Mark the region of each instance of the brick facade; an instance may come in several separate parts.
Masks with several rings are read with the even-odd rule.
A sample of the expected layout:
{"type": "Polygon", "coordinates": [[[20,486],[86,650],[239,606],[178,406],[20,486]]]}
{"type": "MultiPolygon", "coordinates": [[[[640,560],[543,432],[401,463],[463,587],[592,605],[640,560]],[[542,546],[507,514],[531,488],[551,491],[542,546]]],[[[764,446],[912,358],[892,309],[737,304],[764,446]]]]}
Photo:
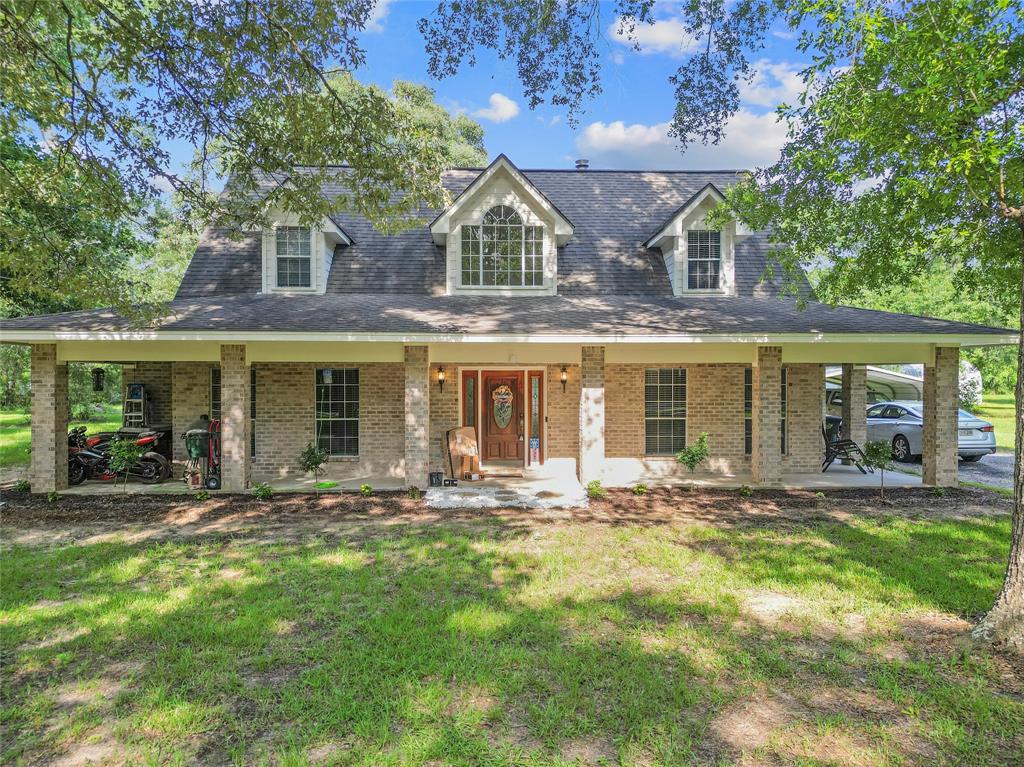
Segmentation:
{"type": "MultiPolygon", "coordinates": [[[[865,365],[844,364],[841,369],[842,373],[841,384],[842,406],[842,437],[853,441],[862,448],[867,442],[867,423],[866,419],[867,397],[867,369],[865,365]]],[[[841,462],[848,465],[853,462],[845,459],[841,462]]]]}
{"type": "Polygon", "coordinates": [[[430,405],[429,350],[427,346],[405,346],[404,380],[404,458],[406,485],[424,487],[427,483],[430,460],[430,405]]]}
{"type": "Polygon", "coordinates": [[[752,382],[752,435],[751,478],[755,484],[775,484],[781,481],[782,472],[781,421],[781,372],[782,348],[777,346],[765,346],[757,348],[757,364],[753,367],[752,382]]]}
{"type": "Polygon", "coordinates": [[[249,440],[250,418],[250,370],[244,345],[222,345],[220,366],[221,384],[221,477],[223,489],[232,492],[240,492],[249,486],[250,475],[250,445],[249,440]]]}
{"type": "Polygon", "coordinates": [[[820,364],[786,364],[788,386],[787,401],[787,451],[782,457],[782,469],[787,472],[806,473],[820,471],[824,456],[824,443],[821,431],[825,416],[825,366],[820,364]]]}
{"type": "Polygon", "coordinates": [[[950,347],[936,347],[934,365],[926,365],[924,373],[923,410],[923,436],[922,475],[925,484],[942,487],[953,487],[957,486],[958,459],[957,446],[958,442],[959,374],[959,349],[950,347]]]}
{"type": "Polygon", "coordinates": [[[66,364],[58,364],[56,344],[32,344],[31,349],[31,462],[29,479],[33,492],[50,492],[68,488],[67,450],[68,412],[68,369],[66,364]]]}
{"type": "Polygon", "coordinates": [[[182,434],[200,415],[211,415],[210,388],[210,371],[218,365],[214,363],[202,362],[174,362],[172,366],[171,376],[172,382],[172,442],[173,460],[180,462],[188,459],[182,434]]]}

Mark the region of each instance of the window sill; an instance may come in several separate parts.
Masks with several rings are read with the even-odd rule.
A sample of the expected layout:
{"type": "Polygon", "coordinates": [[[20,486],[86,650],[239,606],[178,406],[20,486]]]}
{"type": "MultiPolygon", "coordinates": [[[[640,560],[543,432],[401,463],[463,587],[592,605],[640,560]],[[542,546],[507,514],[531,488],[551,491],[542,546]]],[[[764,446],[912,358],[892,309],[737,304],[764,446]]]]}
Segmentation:
{"type": "Polygon", "coordinates": [[[680,295],[731,295],[724,289],[695,289],[683,288],[680,295]]]}
{"type": "Polygon", "coordinates": [[[328,463],[336,463],[357,462],[360,460],[360,456],[356,455],[357,456],[328,456],[328,463]]]}

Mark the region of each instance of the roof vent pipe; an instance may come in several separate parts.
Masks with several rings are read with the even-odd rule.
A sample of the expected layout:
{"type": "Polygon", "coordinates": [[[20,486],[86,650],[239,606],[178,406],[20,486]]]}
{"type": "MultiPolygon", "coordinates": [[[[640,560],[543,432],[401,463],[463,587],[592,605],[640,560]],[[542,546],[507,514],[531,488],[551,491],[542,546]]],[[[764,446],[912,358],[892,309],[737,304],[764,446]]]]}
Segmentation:
{"type": "Polygon", "coordinates": [[[577,159],[575,162],[575,166],[576,170],[587,170],[589,167],[589,159],[577,159]]]}

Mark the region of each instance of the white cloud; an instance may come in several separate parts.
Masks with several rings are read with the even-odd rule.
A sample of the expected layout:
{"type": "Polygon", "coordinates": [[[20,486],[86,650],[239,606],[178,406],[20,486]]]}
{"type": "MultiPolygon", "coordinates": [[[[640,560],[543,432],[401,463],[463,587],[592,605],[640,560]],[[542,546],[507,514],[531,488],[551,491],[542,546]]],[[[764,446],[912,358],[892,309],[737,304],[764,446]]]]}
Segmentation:
{"type": "Polygon", "coordinates": [[[773,113],[759,115],[742,108],[728,123],[723,140],[717,145],[691,144],[683,154],[676,141],[668,136],[669,123],[626,125],[623,121],[590,123],[575,140],[579,156],[590,158],[592,167],[651,169],[747,169],[769,165],[777,160],[786,137],[786,125],[778,121],[773,113]]]}
{"type": "Polygon", "coordinates": [[[795,105],[799,96],[805,89],[804,81],[800,74],[801,66],[788,62],[773,62],[765,58],[755,63],[756,73],[750,82],[740,82],[740,98],[743,103],[772,108],[784,103],[795,105]]]}
{"type": "Polygon", "coordinates": [[[366,24],[365,31],[375,33],[379,33],[384,31],[384,23],[389,13],[392,0],[377,0],[366,24]]]}
{"type": "MultiPolygon", "coordinates": [[[[640,54],[656,54],[661,53],[679,57],[697,50],[702,43],[689,34],[680,20],[675,18],[659,19],[650,23],[644,22],[636,23],[631,32],[627,21],[624,25],[621,17],[610,25],[608,32],[610,38],[617,43],[631,47],[638,44],[640,54]]],[[[613,60],[616,64],[621,62],[613,54],[613,60]]]]}
{"type": "Polygon", "coordinates": [[[788,30],[774,30],[770,33],[776,37],[783,40],[792,40],[796,39],[797,35],[796,31],[788,30]]]}
{"type": "Polygon", "coordinates": [[[473,116],[493,122],[498,123],[502,123],[512,119],[518,115],[520,110],[518,103],[501,93],[497,92],[490,95],[489,100],[489,107],[479,109],[472,112],[473,116]]]}

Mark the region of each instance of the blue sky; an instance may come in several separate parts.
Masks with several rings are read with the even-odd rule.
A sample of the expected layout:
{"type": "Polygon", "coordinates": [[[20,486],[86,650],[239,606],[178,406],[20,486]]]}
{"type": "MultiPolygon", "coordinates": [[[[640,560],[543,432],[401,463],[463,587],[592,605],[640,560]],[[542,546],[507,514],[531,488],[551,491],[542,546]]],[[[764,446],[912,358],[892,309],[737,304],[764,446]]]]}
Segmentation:
{"type": "Polygon", "coordinates": [[[786,131],[775,119],[774,107],[783,100],[792,102],[800,88],[801,59],[790,36],[780,29],[759,55],[758,78],[743,90],[743,107],[729,124],[724,142],[716,147],[693,146],[683,155],[665,133],[675,101],[668,77],[678,67],[686,50],[686,41],[671,3],[658,4],[656,24],[638,29],[642,51],[638,52],[614,35],[615,17],[610,4],[603,7],[603,94],[587,104],[578,128],[569,128],[563,111],[543,104],[535,111],[528,109],[513,65],[481,50],[476,68],[465,67],[454,77],[437,82],[428,76],[423,40],[415,26],[418,19],[433,9],[435,3],[392,0],[378,4],[375,25],[362,36],[368,63],[356,74],[361,80],[387,86],[397,78],[428,84],[436,90],[439,102],[453,111],[466,111],[484,125],[486,145],[491,157],[503,151],[520,167],[571,167],[576,157],[587,157],[594,168],[736,168],[767,164],[776,157],[786,131]]]}

